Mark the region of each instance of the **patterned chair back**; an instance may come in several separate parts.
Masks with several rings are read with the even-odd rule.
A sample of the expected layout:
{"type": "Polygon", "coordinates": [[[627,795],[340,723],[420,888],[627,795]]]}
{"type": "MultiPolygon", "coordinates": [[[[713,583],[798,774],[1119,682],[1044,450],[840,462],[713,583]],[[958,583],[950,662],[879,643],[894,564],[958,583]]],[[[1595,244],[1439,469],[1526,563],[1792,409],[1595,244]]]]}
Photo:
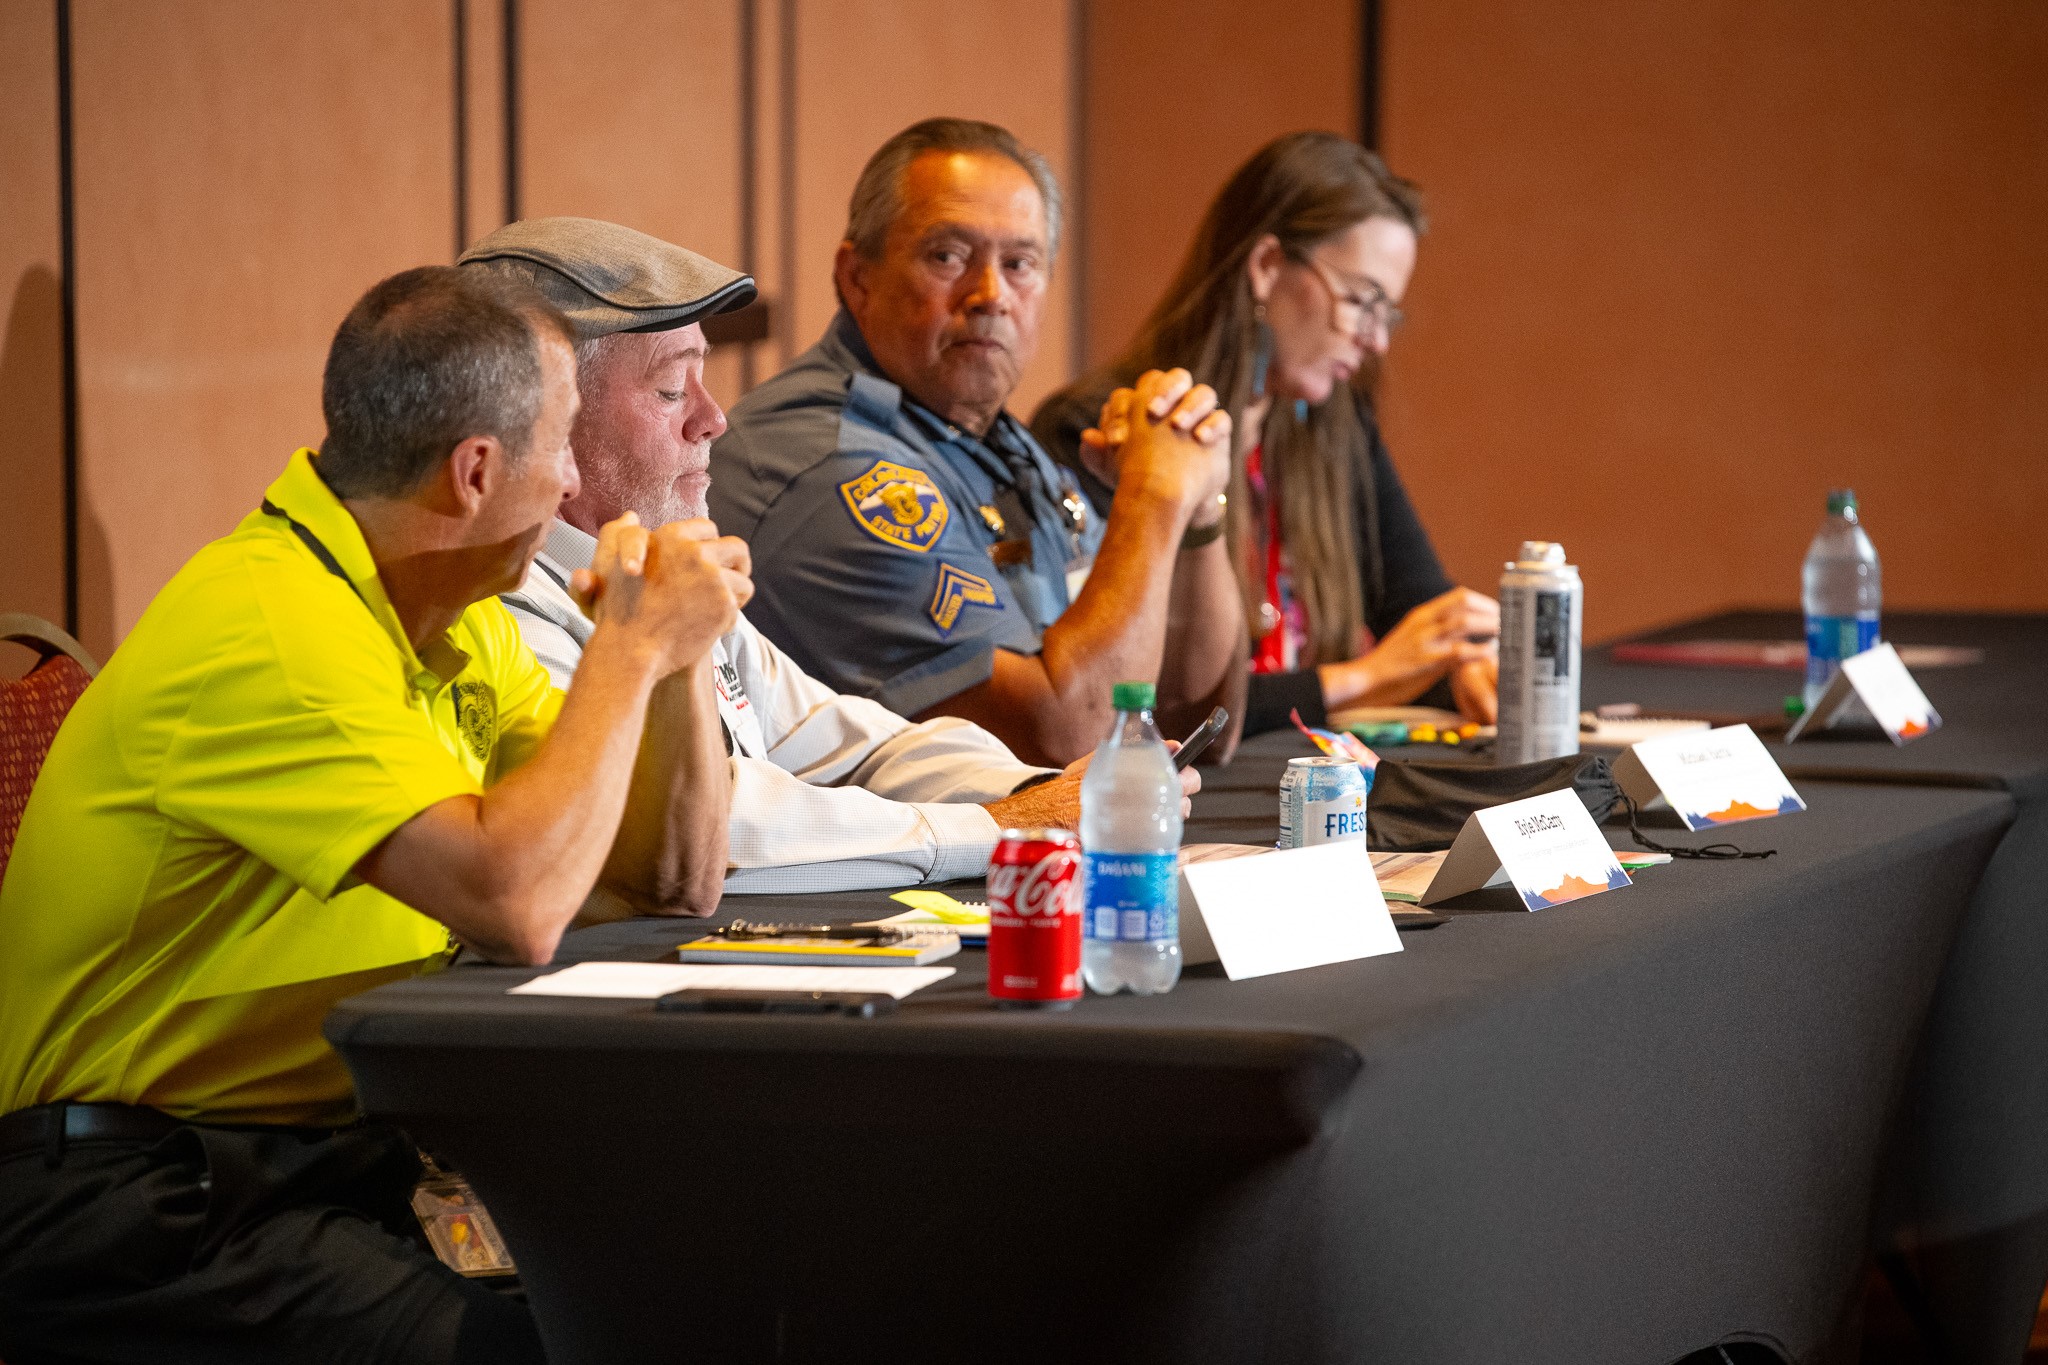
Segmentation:
{"type": "Polygon", "coordinates": [[[67,634],[39,618],[17,614],[0,614],[0,638],[26,645],[43,658],[19,679],[0,681],[0,877],[4,873],[32,787],[63,720],[98,670],[88,654],[67,634]]]}

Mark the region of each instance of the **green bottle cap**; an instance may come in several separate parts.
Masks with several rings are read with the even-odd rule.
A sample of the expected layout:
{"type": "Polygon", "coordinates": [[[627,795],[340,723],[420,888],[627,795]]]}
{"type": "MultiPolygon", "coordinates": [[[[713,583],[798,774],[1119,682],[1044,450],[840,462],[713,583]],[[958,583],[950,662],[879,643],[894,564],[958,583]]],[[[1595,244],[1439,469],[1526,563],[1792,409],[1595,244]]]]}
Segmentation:
{"type": "Polygon", "coordinates": [[[1154,707],[1156,694],[1155,684],[1148,682],[1121,682],[1113,685],[1112,696],[1113,708],[1118,711],[1150,710],[1154,707]]]}
{"type": "Polygon", "coordinates": [[[1831,489],[1827,496],[1827,511],[1829,515],[1836,515],[1846,512],[1854,512],[1858,510],[1858,502],[1854,489],[1831,489]]]}
{"type": "Polygon", "coordinates": [[[1805,713],[1806,708],[1803,697],[1798,695],[1786,695],[1783,700],[1783,713],[1787,720],[1795,720],[1805,713]]]}

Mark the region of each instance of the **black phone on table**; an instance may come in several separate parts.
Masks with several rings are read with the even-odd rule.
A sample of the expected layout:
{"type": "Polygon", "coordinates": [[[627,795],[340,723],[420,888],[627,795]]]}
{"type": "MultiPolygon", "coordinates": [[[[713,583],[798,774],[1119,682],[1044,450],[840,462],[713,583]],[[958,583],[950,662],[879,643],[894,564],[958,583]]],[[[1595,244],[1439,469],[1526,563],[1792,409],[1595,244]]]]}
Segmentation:
{"type": "Polygon", "coordinates": [[[1218,705],[1201,725],[1183,741],[1173,757],[1176,771],[1185,769],[1222,733],[1229,720],[1229,714],[1226,708],[1218,705]]]}

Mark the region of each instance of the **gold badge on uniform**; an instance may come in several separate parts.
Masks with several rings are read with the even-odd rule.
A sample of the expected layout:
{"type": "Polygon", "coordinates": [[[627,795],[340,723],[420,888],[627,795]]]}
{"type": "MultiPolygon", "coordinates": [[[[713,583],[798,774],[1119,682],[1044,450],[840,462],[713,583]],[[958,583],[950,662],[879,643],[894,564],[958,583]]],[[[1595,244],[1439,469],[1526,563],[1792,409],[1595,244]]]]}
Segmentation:
{"type": "Polygon", "coordinates": [[[992,505],[984,504],[977,508],[979,515],[990,532],[1000,538],[1005,535],[1006,523],[998,508],[992,505]]]}
{"type": "Polygon", "coordinates": [[[473,682],[456,682],[453,691],[455,711],[459,729],[468,748],[479,763],[488,761],[495,738],[495,699],[493,690],[485,683],[473,682]]]}
{"type": "Polygon", "coordinates": [[[942,634],[950,634],[964,606],[971,604],[1002,610],[1002,604],[994,588],[986,579],[941,561],[937,585],[928,610],[930,615],[942,634]]]}
{"type": "Polygon", "coordinates": [[[939,489],[924,471],[880,460],[862,475],[839,486],[845,501],[855,520],[878,539],[907,550],[924,554],[937,542],[949,519],[949,510],[939,489]]]}

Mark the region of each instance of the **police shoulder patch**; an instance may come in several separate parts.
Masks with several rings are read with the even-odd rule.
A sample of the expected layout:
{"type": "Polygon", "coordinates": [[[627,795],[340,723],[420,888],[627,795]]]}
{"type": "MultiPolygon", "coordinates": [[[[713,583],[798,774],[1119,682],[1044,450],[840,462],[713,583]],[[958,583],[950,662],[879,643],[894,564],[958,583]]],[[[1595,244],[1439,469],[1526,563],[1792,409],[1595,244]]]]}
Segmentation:
{"type": "Polygon", "coordinates": [[[858,477],[839,485],[845,504],[858,524],[884,542],[917,553],[927,553],[938,540],[949,520],[949,509],[938,487],[924,471],[882,460],[858,477]]]}
{"type": "Polygon", "coordinates": [[[942,634],[950,634],[965,606],[974,605],[1003,610],[1001,601],[990,581],[941,560],[937,584],[928,609],[931,618],[942,634]]]}

